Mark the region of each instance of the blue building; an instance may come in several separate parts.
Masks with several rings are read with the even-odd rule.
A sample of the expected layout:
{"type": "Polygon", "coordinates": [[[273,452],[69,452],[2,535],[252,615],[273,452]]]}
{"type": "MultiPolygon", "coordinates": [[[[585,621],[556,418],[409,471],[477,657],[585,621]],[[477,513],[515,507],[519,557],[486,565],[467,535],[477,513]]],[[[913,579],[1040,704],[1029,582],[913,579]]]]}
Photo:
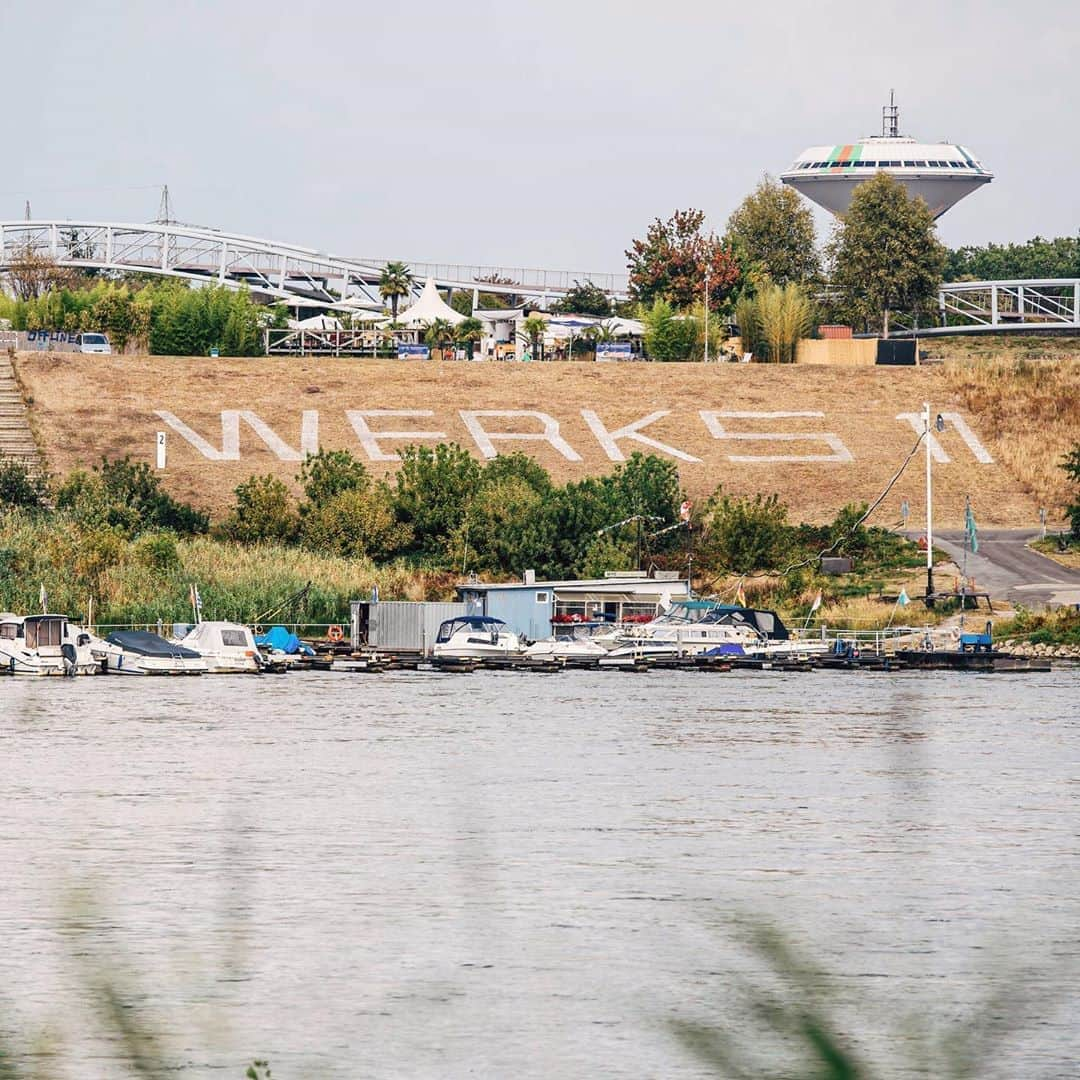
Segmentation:
{"type": "Polygon", "coordinates": [[[675,601],[688,598],[687,581],[668,574],[649,577],[615,574],[601,579],[537,582],[532,580],[498,584],[472,583],[457,587],[459,599],[466,604],[470,614],[483,614],[503,620],[513,629],[533,640],[547,638],[580,625],[647,621],[675,601]]]}

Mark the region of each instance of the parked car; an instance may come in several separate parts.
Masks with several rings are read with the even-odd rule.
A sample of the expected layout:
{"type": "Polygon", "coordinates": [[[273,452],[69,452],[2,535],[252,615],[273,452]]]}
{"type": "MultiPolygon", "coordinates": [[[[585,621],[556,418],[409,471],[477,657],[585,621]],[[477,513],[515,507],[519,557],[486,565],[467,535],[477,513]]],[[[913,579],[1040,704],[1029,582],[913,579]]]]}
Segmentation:
{"type": "Polygon", "coordinates": [[[111,345],[107,336],[102,333],[81,333],[76,336],[75,345],[76,351],[83,353],[106,354],[112,354],[111,345]]]}

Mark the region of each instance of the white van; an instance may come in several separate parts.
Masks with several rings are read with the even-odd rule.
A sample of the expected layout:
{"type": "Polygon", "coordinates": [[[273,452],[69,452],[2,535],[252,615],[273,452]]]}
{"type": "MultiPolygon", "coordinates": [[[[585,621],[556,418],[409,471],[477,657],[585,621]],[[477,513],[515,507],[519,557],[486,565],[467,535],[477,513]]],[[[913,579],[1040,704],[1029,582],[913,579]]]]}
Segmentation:
{"type": "Polygon", "coordinates": [[[81,333],[76,336],[75,343],[75,350],[82,353],[105,354],[112,354],[109,338],[104,333],[81,333]]]}

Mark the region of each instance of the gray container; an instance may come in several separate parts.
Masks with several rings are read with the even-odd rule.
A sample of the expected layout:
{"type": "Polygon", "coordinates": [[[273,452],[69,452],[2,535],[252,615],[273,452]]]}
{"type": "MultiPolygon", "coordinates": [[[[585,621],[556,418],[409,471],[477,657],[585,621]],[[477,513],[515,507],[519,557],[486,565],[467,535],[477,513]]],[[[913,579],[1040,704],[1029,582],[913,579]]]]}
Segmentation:
{"type": "Polygon", "coordinates": [[[352,601],[351,606],[352,643],[354,650],[362,645],[360,629],[364,607],[367,613],[367,646],[387,651],[404,650],[430,653],[442,621],[470,614],[468,604],[456,602],[431,602],[379,601],[375,603],[352,601]]]}

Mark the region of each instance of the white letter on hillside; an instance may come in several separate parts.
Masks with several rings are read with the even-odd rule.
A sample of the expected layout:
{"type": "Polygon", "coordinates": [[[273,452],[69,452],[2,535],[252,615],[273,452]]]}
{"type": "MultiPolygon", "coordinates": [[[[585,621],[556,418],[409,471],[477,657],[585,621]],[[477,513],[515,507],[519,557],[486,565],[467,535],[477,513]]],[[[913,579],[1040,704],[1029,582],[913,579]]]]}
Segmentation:
{"type": "Polygon", "coordinates": [[[728,455],[728,461],[744,463],[847,463],[853,462],[853,457],[841,440],[833,433],[730,433],[719,423],[719,418],[744,419],[772,419],[809,417],[823,418],[825,413],[815,411],[793,412],[749,412],[701,410],[700,415],[708,430],[715,439],[727,441],[824,442],[832,449],[831,454],[787,455],[728,455]]]}
{"type": "Polygon", "coordinates": [[[459,414],[484,457],[489,459],[497,456],[494,440],[515,441],[547,441],[568,460],[578,462],[583,459],[561,435],[559,422],[546,413],[535,411],[513,410],[494,410],[468,411],[460,410],[459,414]],[[507,432],[487,432],[479,421],[478,417],[494,417],[505,418],[524,417],[535,418],[543,424],[543,431],[535,433],[507,432]]]}
{"type": "Polygon", "coordinates": [[[259,417],[250,410],[221,410],[222,447],[220,451],[169,411],[157,410],[156,414],[205,458],[212,461],[240,461],[240,421],[244,421],[264,443],[281,461],[302,461],[309,454],[318,453],[318,421],[319,415],[317,410],[305,410],[302,415],[300,451],[295,450],[286,443],[259,417]]]}
{"type": "Polygon", "coordinates": [[[373,432],[367,422],[366,417],[430,417],[434,415],[433,410],[347,410],[346,415],[370,460],[383,462],[398,461],[400,456],[396,453],[387,453],[379,446],[378,439],[446,439],[446,432],[437,431],[405,431],[373,432]]]}
{"type": "MultiPolygon", "coordinates": [[[[993,459],[963,418],[956,412],[946,412],[941,414],[943,419],[954,427],[978,462],[982,464],[993,464],[993,459]]],[[[932,429],[928,437],[932,459],[939,463],[949,463],[951,459],[941,446],[932,429]]],[[[924,427],[924,418],[922,413],[904,413],[896,415],[896,419],[907,421],[917,434],[922,434],[924,427]]]]}
{"type": "Polygon", "coordinates": [[[626,459],[618,445],[619,439],[629,439],[687,462],[698,463],[700,459],[642,434],[641,429],[668,415],[671,410],[660,410],[629,424],[612,431],[608,430],[595,411],[583,409],[581,414],[611,461],[625,461],[626,459]]]}

